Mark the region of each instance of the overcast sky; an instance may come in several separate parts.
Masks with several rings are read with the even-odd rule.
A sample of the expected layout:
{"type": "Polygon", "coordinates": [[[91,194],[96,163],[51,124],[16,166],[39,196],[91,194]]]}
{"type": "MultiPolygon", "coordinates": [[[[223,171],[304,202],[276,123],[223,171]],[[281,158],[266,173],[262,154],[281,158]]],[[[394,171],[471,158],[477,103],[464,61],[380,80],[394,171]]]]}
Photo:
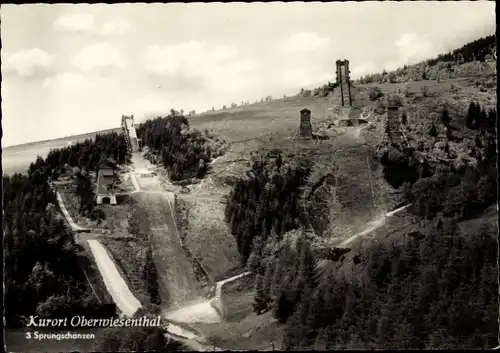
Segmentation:
{"type": "Polygon", "coordinates": [[[47,5],[2,5],[1,9],[3,146],[66,136],[117,127],[122,113],[133,113],[139,117],[167,112],[171,108],[202,111],[234,102],[253,101],[267,95],[295,94],[302,87],[314,86],[334,79],[335,60],[344,57],[350,60],[353,77],[419,61],[456,47],[470,40],[495,33],[495,2],[419,2],[277,3],[191,4],[47,5]]]}

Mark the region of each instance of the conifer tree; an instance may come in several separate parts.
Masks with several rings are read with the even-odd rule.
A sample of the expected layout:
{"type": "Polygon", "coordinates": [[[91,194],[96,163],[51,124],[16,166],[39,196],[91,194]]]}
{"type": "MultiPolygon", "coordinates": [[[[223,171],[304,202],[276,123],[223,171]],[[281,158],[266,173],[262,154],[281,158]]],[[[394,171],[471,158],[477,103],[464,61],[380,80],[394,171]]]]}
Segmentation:
{"type": "Polygon", "coordinates": [[[407,116],[405,112],[403,111],[401,118],[401,123],[402,125],[406,125],[407,123],[407,116]]]}
{"type": "Polygon", "coordinates": [[[254,312],[259,313],[267,309],[268,300],[268,296],[265,291],[264,286],[264,276],[258,274],[256,277],[254,296],[254,300],[253,307],[254,312]]]}
{"type": "Polygon", "coordinates": [[[441,114],[441,119],[442,123],[446,126],[450,126],[449,125],[451,121],[451,118],[449,117],[449,113],[447,109],[445,108],[444,108],[441,114]]]}
{"type": "Polygon", "coordinates": [[[432,123],[429,133],[431,137],[436,137],[438,136],[438,132],[436,127],[434,123],[432,123]]]}
{"type": "Polygon", "coordinates": [[[472,129],[474,125],[475,119],[475,107],[474,102],[470,101],[472,102],[470,103],[466,117],[466,124],[467,128],[472,129]]]}

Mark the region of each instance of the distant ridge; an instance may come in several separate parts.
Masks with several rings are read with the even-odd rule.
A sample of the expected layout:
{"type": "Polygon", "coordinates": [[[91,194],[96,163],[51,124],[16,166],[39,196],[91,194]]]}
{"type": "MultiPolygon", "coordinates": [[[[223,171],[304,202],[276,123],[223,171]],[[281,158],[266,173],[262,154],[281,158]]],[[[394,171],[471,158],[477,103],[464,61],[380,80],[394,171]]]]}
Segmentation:
{"type": "Polygon", "coordinates": [[[45,140],[35,141],[30,142],[21,144],[6,146],[7,147],[2,147],[2,150],[6,150],[14,148],[25,147],[32,145],[54,141],[64,140],[69,139],[78,139],[78,138],[82,139],[91,138],[97,134],[103,134],[113,132],[117,132],[121,131],[121,128],[116,127],[118,128],[112,128],[93,132],[89,132],[77,135],[74,135],[45,140]]]}

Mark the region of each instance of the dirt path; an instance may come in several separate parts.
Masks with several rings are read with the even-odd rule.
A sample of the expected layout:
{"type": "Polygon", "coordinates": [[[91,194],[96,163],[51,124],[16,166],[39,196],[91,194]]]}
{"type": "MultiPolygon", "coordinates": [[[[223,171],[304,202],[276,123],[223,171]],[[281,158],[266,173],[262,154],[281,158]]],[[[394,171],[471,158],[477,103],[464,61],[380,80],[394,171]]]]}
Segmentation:
{"type": "Polygon", "coordinates": [[[223,285],[251,274],[251,272],[245,272],[220,281],[216,283],[215,296],[209,300],[200,300],[200,301],[173,311],[169,311],[165,316],[169,319],[177,322],[192,323],[197,323],[201,322],[206,323],[217,323],[221,321],[221,318],[217,310],[214,308],[214,301],[219,301],[216,305],[222,305],[221,298],[222,289],[223,285]]]}
{"type": "Polygon", "coordinates": [[[404,210],[411,205],[407,205],[386,213],[372,221],[364,230],[346,239],[340,243],[337,247],[344,247],[348,245],[358,238],[368,234],[381,227],[386,224],[387,217],[391,217],[391,216],[404,210]]]}
{"type": "Polygon", "coordinates": [[[227,283],[231,282],[249,275],[252,273],[249,271],[246,272],[242,273],[218,282],[216,284],[216,291],[215,296],[216,298],[220,298],[221,297],[222,289],[223,285],[227,283]]]}
{"type": "Polygon", "coordinates": [[[62,199],[62,198],[58,192],[56,192],[56,195],[59,206],[60,207],[62,212],[69,224],[72,230],[77,233],[80,232],[88,232],[89,230],[85,228],[81,227],[75,223],[68,211],[62,199]]]}

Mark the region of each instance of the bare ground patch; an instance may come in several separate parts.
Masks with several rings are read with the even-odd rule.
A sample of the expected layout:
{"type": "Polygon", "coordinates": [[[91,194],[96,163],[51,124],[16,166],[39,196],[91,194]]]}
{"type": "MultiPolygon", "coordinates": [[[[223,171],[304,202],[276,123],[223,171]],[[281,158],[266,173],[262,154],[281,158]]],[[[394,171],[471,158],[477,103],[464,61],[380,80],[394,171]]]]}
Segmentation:
{"type": "Polygon", "coordinates": [[[217,200],[190,198],[185,198],[179,197],[177,203],[176,211],[180,226],[184,244],[195,257],[201,262],[209,277],[210,282],[213,282],[223,274],[239,263],[239,255],[234,237],[230,234],[227,226],[224,220],[224,205],[217,200]]]}
{"type": "Polygon", "coordinates": [[[120,193],[124,193],[133,191],[136,189],[135,188],[131,180],[130,172],[129,174],[128,172],[129,168],[130,167],[126,166],[118,173],[119,180],[120,182],[118,183],[116,192],[120,193]]]}

